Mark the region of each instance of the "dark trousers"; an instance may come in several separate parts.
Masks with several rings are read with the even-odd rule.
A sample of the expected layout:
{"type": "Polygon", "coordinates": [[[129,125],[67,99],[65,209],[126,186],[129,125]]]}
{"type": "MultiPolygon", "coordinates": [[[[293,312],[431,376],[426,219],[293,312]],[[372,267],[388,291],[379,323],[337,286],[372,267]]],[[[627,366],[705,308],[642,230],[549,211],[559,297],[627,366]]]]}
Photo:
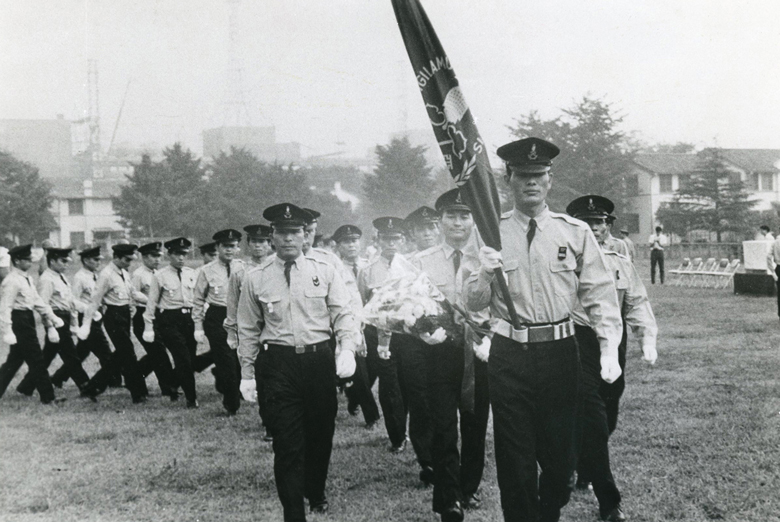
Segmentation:
{"type": "MultiPolygon", "coordinates": [[[[99,360],[101,368],[105,368],[111,359],[112,353],[108,340],[103,331],[103,319],[99,321],[93,321],[91,327],[89,337],[85,340],[79,340],[76,346],[76,353],[80,362],[84,362],[91,352],[99,360]]],[[[51,380],[54,385],[60,386],[71,377],[68,366],[63,365],[52,375],[51,380]]],[[[121,383],[121,374],[117,373],[112,377],[112,381],[121,383]]],[[[79,314],[79,318],[80,324],[83,320],[83,314],[79,314]]]]}
{"type": "Polygon", "coordinates": [[[779,279],[776,281],[777,291],[778,313],[778,316],[780,316],[780,264],[778,264],[775,268],[775,273],[779,279]]]}
{"type": "Polygon", "coordinates": [[[378,421],[380,417],[378,406],[376,403],[369,381],[369,375],[367,357],[365,356],[356,355],[356,369],[351,381],[352,385],[347,387],[345,393],[348,399],[349,408],[355,408],[359,406],[362,412],[364,420],[367,424],[378,421]]]}
{"type": "Polygon", "coordinates": [[[602,381],[600,374],[600,345],[594,330],[588,327],[576,325],[576,336],[579,348],[582,369],[577,427],[578,449],[578,458],[577,467],[578,479],[592,483],[593,490],[598,500],[601,515],[605,517],[621,500],[621,495],[615,483],[611,470],[608,443],[610,431],[607,422],[607,415],[605,403],[599,392],[602,381]]]}
{"type": "MultiPolygon", "coordinates": [[[[426,369],[430,347],[420,339],[411,335],[393,334],[394,346],[393,356],[397,363],[399,383],[405,407],[409,416],[409,437],[416,455],[418,462],[421,466],[431,466],[433,462],[431,451],[434,433],[429,407],[427,382],[428,376],[426,369]]],[[[457,420],[456,422],[456,444],[457,442],[457,420]]]]}
{"type": "Polygon", "coordinates": [[[37,335],[35,320],[32,311],[13,310],[11,314],[12,330],[17,339],[17,343],[9,347],[9,351],[6,361],[0,368],[0,397],[2,397],[8,386],[23,363],[28,365],[28,374],[38,391],[41,402],[45,404],[53,401],[55,397],[53,388],[44,364],[43,356],[37,335]]]}
{"type": "Polygon", "coordinates": [[[572,337],[556,341],[522,344],[494,334],[489,361],[490,400],[493,412],[496,468],[505,522],[526,521],[558,521],[562,507],[568,503],[570,495],[570,479],[575,467],[575,430],[580,369],[576,340],[572,337]],[[537,462],[542,474],[537,477],[537,462]]]}
{"type": "Polygon", "coordinates": [[[483,476],[485,459],[485,442],[490,410],[489,386],[488,377],[488,363],[474,358],[475,384],[474,411],[468,411],[461,407],[460,412],[461,455],[460,466],[461,488],[465,499],[477,492],[483,476]]]}
{"type": "Polygon", "coordinates": [[[137,307],[133,320],[133,332],[139,342],[142,346],[146,353],[138,362],[140,371],[145,378],[153,372],[154,372],[163,395],[169,395],[176,392],[177,386],[175,383],[174,371],[164,345],[157,337],[159,333],[155,327],[155,341],[152,343],[148,343],[142,339],[145,327],[145,323],[143,317],[146,307],[137,307]]]}
{"type": "Polygon", "coordinates": [[[609,434],[613,433],[616,428],[619,410],[619,402],[625,388],[625,374],[627,343],[627,331],[624,324],[622,339],[618,349],[618,361],[622,371],[620,376],[616,381],[611,384],[601,380],[599,386],[599,393],[605,404],[609,434]]]}
{"type": "Polygon", "coordinates": [[[194,337],[194,325],[190,311],[182,309],[161,310],[156,318],[157,327],[164,345],[170,352],[174,362],[174,370],[177,384],[181,386],[188,402],[196,401],[197,397],[193,366],[193,362],[196,356],[197,344],[194,337]]]}
{"type": "Polygon", "coordinates": [[[264,427],[268,430],[269,426],[267,419],[267,404],[265,390],[265,383],[263,379],[263,370],[265,350],[262,345],[261,348],[256,357],[254,366],[255,370],[255,378],[259,416],[264,427]]]}
{"type": "Polygon", "coordinates": [[[379,399],[386,428],[391,444],[397,446],[404,442],[406,435],[406,415],[398,377],[396,361],[395,362],[393,352],[396,343],[391,339],[391,359],[382,359],[378,356],[377,347],[378,343],[377,330],[374,326],[367,326],[364,331],[367,348],[368,385],[372,388],[375,381],[379,379],[379,399]]]}
{"type": "MultiPolygon", "coordinates": [[[[71,316],[70,312],[56,310],[55,313],[64,322],[63,326],[57,329],[60,339],[60,343],[52,343],[47,336],[43,350],[43,363],[47,371],[49,366],[58,354],[64,366],[69,368],[68,373],[73,379],[75,383],[81,390],[90,379],[83,368],[77,354],[70,330],[71,316]]],[[[33,376],[28,372],[17,388],[18,392],[28,396],[32,394],[36,386],[33,376]]]]}
{"type": "MultiPolygon", "coordinates": [[[[112,377],[117,370],[121,372],[124,378],[126,388],[130,391],[132,399],[136,401],[148,395],[148,389],[139,368],[134,346],[131,337],[131,311],[129,306],[115,306],[107,305],[104,315],[104,322],[107,334],[115,348],[108,365],[100,369],[89,382],[88,387],[96,394],[102,393],[107,388],[112,377]]],[[[93,323],[92,328],[97,327],[93,323]]]]}
{"type": "Polygon", "coordinates": [[[240,365],[237,355],[237,351],[230,348],[227,343],[227,333],[223,326],[226,315],[226,307],[211,305],[206,312],[203,325],[205,334],[208,339],[216,371],[216,378],[220,383],[220,389],[223,396],[223,406],[229,412],[236,412],[240,406],[240,365]]]}
{"type": "Polygon", "coordinates": [[[664,251],[655,249],[651,251],[651,283],[655,284],[656,267],[658,267],[660,276],[660,283],[663,284],[664,282],[664,251]]]}
{"type": "Polygon", "coordinates": [[[327,348],[311,353],[296,354],[294,348],[271,345],[263,356],[262,368],[266,399],[268,425],[273,435],[274,473],[277,491],[283,507],[285,521],[305,521],[304,496],[312,505],[325,500],[325,486],[331,454],[337,406],[335,363],[332,351],[327,348]]]}
{"type": "Polygon", "coordinates": [[[434,474],[433,511],[441,512],[456,501],[462,502],[461,473],[461,464],[458,446],[458,412],[460,404],[464,362],[462,345],[454,343],[448,340],[441,344],[426,346],[427,350],[424,354],[425,381],[427,385],[427,403],[429,409],[432,438],[431,450],[434,474]]]}

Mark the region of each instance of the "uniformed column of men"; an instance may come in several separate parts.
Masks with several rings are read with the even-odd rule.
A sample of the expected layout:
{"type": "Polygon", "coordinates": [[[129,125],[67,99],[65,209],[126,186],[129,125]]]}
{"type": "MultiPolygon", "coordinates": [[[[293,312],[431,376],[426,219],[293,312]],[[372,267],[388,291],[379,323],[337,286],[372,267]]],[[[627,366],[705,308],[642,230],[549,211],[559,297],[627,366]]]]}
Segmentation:
{"type": "Polygon", "coordinates": [[[481,244],[470,209],[456,188],[404,218],[390,216],[374,219],[376,252],[368,261],[361,257],[362,230],[349,223],[338,228],[332,236],[336,252],[314,247],[319,212],[283,202],[262,212],[270,224],[245,226],[251,259],[237,260],[242,233],[231,229],[214,233],[213,243],[200,247],[206,263],[196,271],[185,264],[192,245],[185,237],[142,245],[115,244],[111,263],[100,271],[100,248],[79,251],[83,266],[71,284],[65,276],[72,250],[49,247],[37,290],[28,273],[32,265],[30,244],[10,249],[10,271],[0,287],[0,327],[11,352],[0,370],[0,397],[23,362],[30,368],[17,391],[31,396],[36,388],[43,403],[58,402],[53,391],[71,377],[83,396],[92,400],[122,377],[134,403],[143,403],[149,394],[144,378],[154,371],[163,395],[176,402],[182,389],[188,408],[198,408],[194,374],[211,366],[226,412],[234,416],[242,400],[255,401],[274,452],[274,475],[286,522],[306,520],[306,499],[311,513],[329,511],[325,489],[335,427],[338,386],[345,388],[350,415],[361,413],[369,430],[383,417],[392,453],[402,453],[409,440],[419,463],[419,480],[433,487],[432,508],[444,522],[462,521],[466,510],[479,508],[489,411],[492,407],[498,485],[504,521],[556,521],[575,487],[594,490],[602,520],[625,521],[620,494],[610,468],[608,438],[617,426],[618,404],[625,385],[626,327],[630,325],[648,363],[656,362],[656,324],[646,292],[623,242],[611,236],[614,204],[595,194],[573,200],[564,215],[550,211],[546,203],[557,147],[541,138],[526,138],[500,147],[496,153],[506,162],[506,179],[514,194],[514,209],[501,217],[502,253],[481,244]],[[391,278],[392,268],[399,263],[426,276],[456,308],[463,335],[453,340],[441,329],[419,337],[380,330],[360,322],[362,306],[391,278]],[[499,269],[505,276],[516,317],[512,316],[494,276],[499,269]],[[81,364],[91,352],[100,360],[101,369],[90,379],[81,364]],[[40,314],[47,333],[43,350],[38,343],[33,310],[40,314]],[[64,364],[50,379],[47,367],[58,354],[64,364]],[[139,361],[133,347],[131,329],[147,354],[139,361]],[[138,251],[144,264],[131,275],[126,271],[138,251]],[[209,352],[198,355],[196,347],[208,338],[209,352]],[[378,379],[379,407],[371,390],[378,379]],[[164,248],[170,264],[160,269],[164,248]],[[115,346],[112,353],[101,327],[115,346]]]}

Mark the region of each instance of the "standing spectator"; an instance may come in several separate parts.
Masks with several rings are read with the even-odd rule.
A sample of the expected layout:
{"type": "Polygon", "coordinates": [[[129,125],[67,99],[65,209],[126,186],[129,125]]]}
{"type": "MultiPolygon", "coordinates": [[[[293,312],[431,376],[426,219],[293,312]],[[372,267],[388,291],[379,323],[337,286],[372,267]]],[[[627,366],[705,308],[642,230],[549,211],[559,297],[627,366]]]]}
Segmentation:
{"type": "Polygon", "coordinates": [[[769,227],[765,223],[759,227],[759,230],[755,236],[755,240],[760,241],[774,241],[775,237],[772,234],[769,227]]]}
{"type": "Polygon", "coordinates": [[[651,235],[648,242],[649,242],[651,249],[651,283],[655,285],[655,279],[656,267],[658,267],[660,276],[660,283],[664,284],[664,247],[668,247],[669,243],[668,237],[663,233],[663,229],[660,225],[655,228],[655,234],[651,235]]]}

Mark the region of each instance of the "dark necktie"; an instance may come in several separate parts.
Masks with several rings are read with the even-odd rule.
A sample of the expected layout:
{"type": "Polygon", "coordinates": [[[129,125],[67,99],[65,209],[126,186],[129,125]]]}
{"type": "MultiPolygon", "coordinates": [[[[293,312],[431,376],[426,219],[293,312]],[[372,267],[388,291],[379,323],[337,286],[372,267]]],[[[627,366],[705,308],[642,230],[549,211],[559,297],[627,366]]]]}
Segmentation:
{"type": "Polygon", "coordinates": [[[357,264],[354,264],[352,267],[352,271],[355,277],[355,279],[357,279],[358,273],[358,269],[357,264]]]}
{"type": "Polygon", "coordinates": [[[529,227],[527,233],[527,237],[528,245],[529,249],[536,232],[537,226],[536,220],[532,218],[529,222],[529,227]]]}
{"type": "Polygon", "coordinates": [[[228,280],[230,278],[231,272],[230,264],[229,262],[225,265],[226,268],[228,280]]]}
{"type": "Polygon", "coordinates": [[[453,264],[456,275],[457,274],[461,264],[462,255],[461,251],[456,249],[453,254],[453,264]]]}
{"type": "Polygon", "coordinates": [[[294,261],[286,261],[284,267],[284,273],[287,284],[290,286],[291,278],[291,269],[294,264],[294,261]]]}
{"type": "Polygon", "coordinates": [[[181,268],[176,268],[177,272],[177,275],[180,281],[181,281],[181,268]]]}
{"type": "Polygon", "coordinates": [[[124,284],[125,282],[126,284],[126,281],[124,276],[124,272],[121,268],[120,270],[120,276],[122,279],[124,284]]]}
{"type": "Polygon", "coordinates": [[[95,272],[92,273],[93,277],[93,281],[96,282],[97,282],[97,276],[95,272]]]}
{"type": "Polygon", "coordinates": [[[63,283],[67,286],[68,286],[68,282],[67,281],[64,277],[64,275],[60,273],[59,275],[63,283]]]}

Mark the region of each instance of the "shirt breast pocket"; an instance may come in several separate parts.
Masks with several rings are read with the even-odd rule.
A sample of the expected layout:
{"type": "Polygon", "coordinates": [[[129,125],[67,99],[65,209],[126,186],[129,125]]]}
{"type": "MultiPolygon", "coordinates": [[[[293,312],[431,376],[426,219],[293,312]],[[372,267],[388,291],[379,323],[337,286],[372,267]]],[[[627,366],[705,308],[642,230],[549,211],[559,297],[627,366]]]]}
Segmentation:
{"type": "Polygon", "coordinates": [[[576,260],[572,257],[566,259],[551,261],[550,266],[551,276],[555,293],[561,297],[569,297],[576,291],[577,285],[575,270],[576,270],[576,260]]]}
{"type": "Polygon", "coordinates": [[[267,319],[280,320],[281,316],[280,312],[281,304],[281,298],[277,296],[261,296],[257,298],[260,301],[263,313],[267,319]]]}
{"type": "Polygon", "coordinates": [[[519,267],[519,261],[515,259],[504,260],[504,266],[503,270],[506,275],[507,285],[512,296],[517,296],[521,293],[521,289],[519,267]]]}
{"type": "Polygon", "coordinates": [[[321,286],[319,287],[307,288],[304,292],[306,300],[306,307],[309,314],[315,317],[328,316],[327,299],[327,288],[321,286]]]}
{"type": "Polygon", "coordinates": [[[221,285],[214,285],[216,286],[212,286],[212,294],[216,297],[220,297],[224,295],[225,293],[225,287],[221,285]]]}

